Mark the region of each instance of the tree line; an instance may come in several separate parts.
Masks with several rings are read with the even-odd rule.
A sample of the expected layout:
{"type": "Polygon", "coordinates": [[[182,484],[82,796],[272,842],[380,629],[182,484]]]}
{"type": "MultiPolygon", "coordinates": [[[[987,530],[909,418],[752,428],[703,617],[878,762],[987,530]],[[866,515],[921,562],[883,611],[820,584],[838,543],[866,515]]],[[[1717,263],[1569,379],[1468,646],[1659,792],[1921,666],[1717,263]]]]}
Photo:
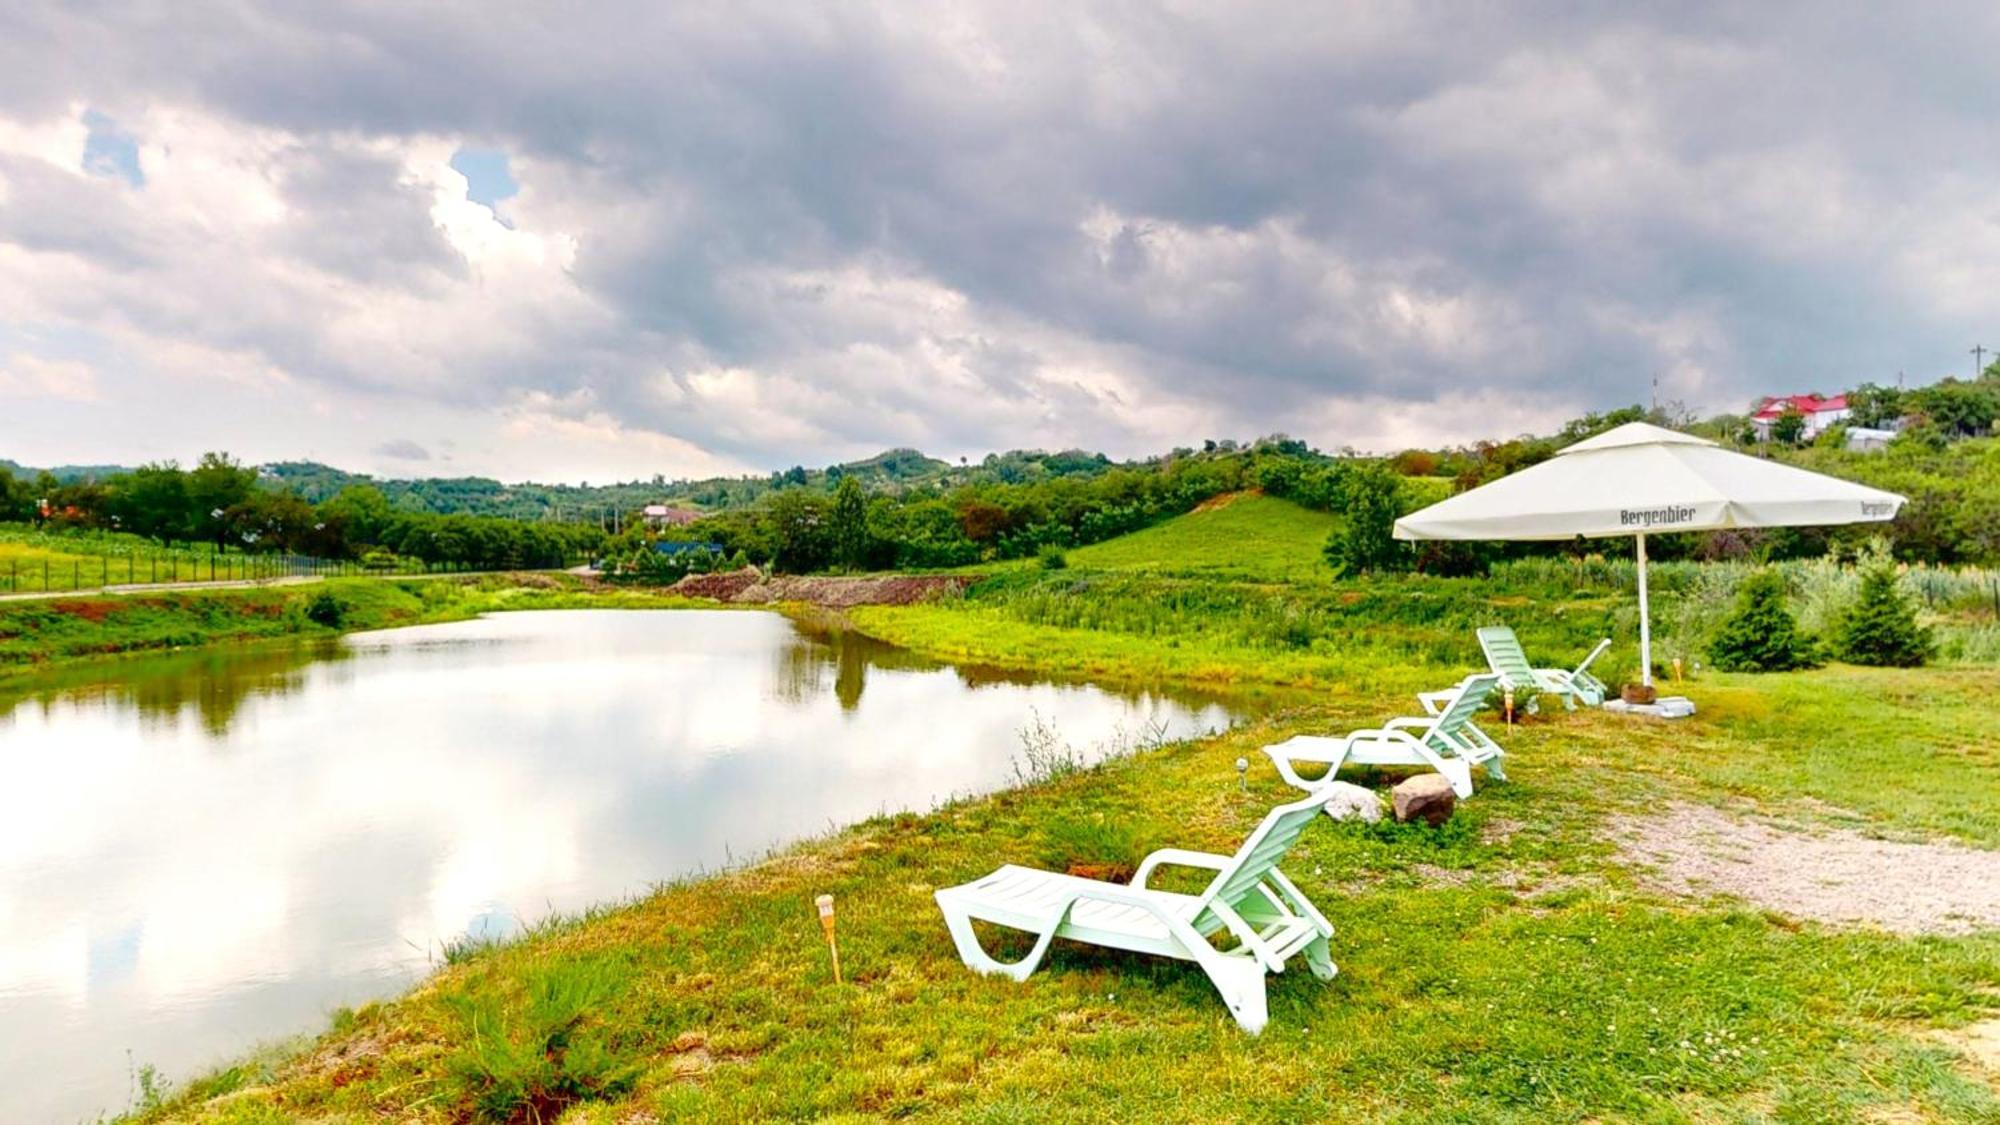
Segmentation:
{"type": "Polygon", "coordinates": [[[205,542],[219,550],[255,554],[285,554],[386,563],[408,558],[428,565],[481,569],[558,567],[595,554],[606,536],[595,524],[530,522],[487,516],[399,510],[373,485],[351,485],[318,504],[261,479],[257,470],[221,453],[207,453],[190,469],[165,461],[97,478],[63,481],[46,472],[29,479],[0,466],[0,521],[23,521],[58,529],[69,527],[121,531],[151,538],[163,544],[205,542]]]}

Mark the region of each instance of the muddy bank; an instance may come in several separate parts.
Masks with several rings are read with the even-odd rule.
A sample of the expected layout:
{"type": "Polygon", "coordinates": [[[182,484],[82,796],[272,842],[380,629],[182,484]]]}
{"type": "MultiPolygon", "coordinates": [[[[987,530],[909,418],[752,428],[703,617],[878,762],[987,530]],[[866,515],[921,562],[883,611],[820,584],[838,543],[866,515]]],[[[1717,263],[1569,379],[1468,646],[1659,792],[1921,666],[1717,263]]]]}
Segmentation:
{"type": "Polygon", "coordinates": [[[959,575],[887,575],[844,577],[816,576],[770,576],[752,568],[732,572],[689,576],[671,586],[671,593],[735,604],[802,603],[837,609],[865,605],[905,605],[961,596],[973,578],[959,575]]]}

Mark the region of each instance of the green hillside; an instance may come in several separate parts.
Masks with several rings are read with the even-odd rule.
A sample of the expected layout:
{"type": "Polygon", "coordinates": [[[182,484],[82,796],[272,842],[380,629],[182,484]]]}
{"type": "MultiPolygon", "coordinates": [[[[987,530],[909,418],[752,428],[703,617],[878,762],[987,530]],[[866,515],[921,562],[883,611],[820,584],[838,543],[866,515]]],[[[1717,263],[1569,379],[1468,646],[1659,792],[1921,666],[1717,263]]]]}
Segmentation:
{"type": "Polygon", "coordinates": [[[1276,581],[1331,577],[1321,552],[1327,537],[1340,520],[1337,516],[1257,493],[1233,493],[1218,498],[1189,513],[1134,533],[1068,552],[1068,560],[1072,567],[1276,581]]]}

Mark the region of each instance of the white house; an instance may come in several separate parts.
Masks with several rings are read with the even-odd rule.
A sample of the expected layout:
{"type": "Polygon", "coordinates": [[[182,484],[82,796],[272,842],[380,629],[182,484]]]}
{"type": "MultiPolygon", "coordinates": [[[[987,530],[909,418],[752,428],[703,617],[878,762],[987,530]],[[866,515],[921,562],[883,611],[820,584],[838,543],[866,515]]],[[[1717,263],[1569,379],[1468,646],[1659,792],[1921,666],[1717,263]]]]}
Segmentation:
{"type": "Polygon", "coordinates": [[[1790,408],[1796,408],[1803,417],[1804,424],[1802,440],[1811,440],[1834,425],[1845,421],[1851,413],[1844,394],[1823,398],[1815,393],[1809,394],[1767,397],[1752,416],[1751,421],[1760,441],[1770,441],[1773,424],[1790,408]]]}

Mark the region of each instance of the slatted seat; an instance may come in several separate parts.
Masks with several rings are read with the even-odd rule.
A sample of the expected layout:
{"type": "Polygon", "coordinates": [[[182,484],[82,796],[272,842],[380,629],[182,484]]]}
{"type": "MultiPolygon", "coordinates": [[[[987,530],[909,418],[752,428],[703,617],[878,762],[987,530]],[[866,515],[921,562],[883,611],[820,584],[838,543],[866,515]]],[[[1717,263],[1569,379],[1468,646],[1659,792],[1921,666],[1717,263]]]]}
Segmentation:
{"type": "Polygon", "coordinates": [[[1329,951],[1330,924],[1275,866],[1318,811],[1318,801],[1310,800],[1275,807],[1232,857],[1170,848],[1154,852],[1144,860],[1128,886],[1009,864],[968,883],[936,891],[936,898],[963,961],[977,971],[1024,980],[1039,965],[1054,938],[1197,962],[1219,990],[1239,1024],[1254,1035],[1267,1021],[1264,974],[1281,972],[1291,956],[1303,952],[1314,975],[1330,980],[1336,972],[1329,951]],[[976,920],[1037,934],[1035,947],[1018,962],[1004,964],[985,953],[971,927],[976,920]],[[1145,883],[1162,865],[1216,870],[1206,890],[1194,895],[1151,889],[1145,883]],[[1235,945],[1225,952],[1208,939],[1220,933],[1235,945]]]}
{"type": "Polygon", "coordinates": [[[1461,799],[1473,795],[1471,768],[1482,765],[1492,780],[1506,780],[1501,760],[1505,752],[1472,721],[1500,680],[1496,674],[1471,675],[1448,692],[1430,693],[1422,698],[1430,715],[1396,718],[1380,727],[1354,731],[1339,737],[1302,735],[1263,748],[1287,783],[1311,793],[1331,782],[1340,768],[1347,764],[1429,766],[1445,776],[1461,799]],[[1325,764],[1326,772],[1317,779],[1307,780],[1296,771],[1297,763],[1325,764]]]}

